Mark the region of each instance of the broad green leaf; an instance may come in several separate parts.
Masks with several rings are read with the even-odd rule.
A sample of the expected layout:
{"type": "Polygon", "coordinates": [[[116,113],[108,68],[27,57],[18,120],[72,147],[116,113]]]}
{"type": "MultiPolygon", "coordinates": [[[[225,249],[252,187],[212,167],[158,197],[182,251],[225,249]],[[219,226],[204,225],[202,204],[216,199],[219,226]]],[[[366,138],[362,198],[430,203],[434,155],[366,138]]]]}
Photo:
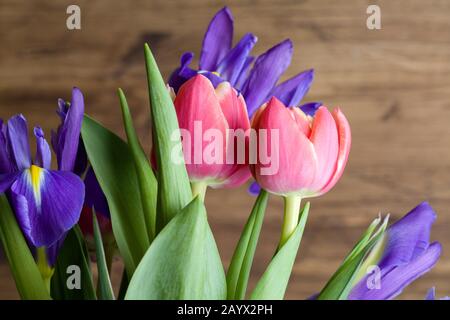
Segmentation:
{"type": "Polygon", "coordinates": [[[81,231],[77,225],[68,232],[60,251],[58,255],[54,273],[51,282],[51,292],[53,299],[60,300],[96,300],[96,295],[91,272],[89,260],[89,255],[81,231]],[[79,276],[79,288],[70,287],[76,285],[78,276],[79,276]],[[79,268],[79,274],[77,274],[78,270],[73,269],[73,266],[79,268]]]}
{"type": "Polygon", "coordinates": [[[144,48],[149,92],[152,127],[153,146],[155,153],[157,168],[158,193],[157,202],[157,212],[156,225],[157,233],[178,213],[191,201],[192,195],[189,180],[185,166],[184,161],[174,161],[172,153],[182,151],[177,117],[172,99],[159,70],[155,60],[148,45],[146,43],[144,48]]]}
{"type": "Polygon", "coordinates": [[[226,299],[226,283],[224,271],[214,239],[208,223],[205,209],[201,200],[197,197],[171,220],[155,239],[133,275],[125,299],[149,299],[153,300],[192,299],[226,299]]]}
{"type": "Polygon", "coordinates": [[[97,260],[98,280],[98,288],[97,286],[98,298],[101,300],[114,300],[114,295],[109,275],[108,268],[106,260],[100,228],[97,219],[96,214],[94,209],[93,215],[93,225],[95,245],[96,255],[97,260]]]}
{"type": "Polygon", "coordinates": [[[125,267],[130,278],[150,244],[147,232],[140,194],[139,185],[134,162],[129,146],[116,135],[89,117],[85,116],[82,128],[83,141],[91,164],[102,189],[106,196],[110,211],[113,231],[120,253],[124,260],[125,267]]]}
{"type": "Polygon", "coordinates": [[[363,234],[360,239],[347,256],[341,265],[319,294],[317,298],[319,300],[342,300],[347,299],[348,295],[361,268],[364,259],[369,253],[382,239],[388,222],[388,218],[386,218],[380,227],[379,225],[382,219],[376,219],[363,234]]]}
{"type": "Polygon", "coordinates": [[[31,300],[44,300],[51,299],[48,291],[24,237],[18,225],[5,194],[0,194],[0,238],[4,251],[6,257],[19,294],[22,299],[31,300]]]}
{"type": "Polygon", "coordinates": [[[157,193],[157,182],[152,169],[136,134],[132,119],[126,98],[122,90],[120,88],[118,91],[122,112],[124,125],[127,137],[128,144],[130,148],[135,164],[141,195],[142,204],[147,230],[150,241],[154,238],[155,232],[157,193]]]}
{"type": "Polygon", "coordinates": [[[253,291],[250,298],[253,300],[280,300],[284,298],[285,293],[292,270],[298,251],[309,212],[310,205],[308,201],[303,210],[299,222],[293,233],[283,246],[279,248],[272,260],[253,291]]]}
{"type": "Polygon", "coordinates": [[[259,195],[255,202],[254,206],[245,226],[235,250],[227,274],[227,299],[244,299],[255,252],[264,218],[267,205],[268,193],[262,189],[259,195]]]}

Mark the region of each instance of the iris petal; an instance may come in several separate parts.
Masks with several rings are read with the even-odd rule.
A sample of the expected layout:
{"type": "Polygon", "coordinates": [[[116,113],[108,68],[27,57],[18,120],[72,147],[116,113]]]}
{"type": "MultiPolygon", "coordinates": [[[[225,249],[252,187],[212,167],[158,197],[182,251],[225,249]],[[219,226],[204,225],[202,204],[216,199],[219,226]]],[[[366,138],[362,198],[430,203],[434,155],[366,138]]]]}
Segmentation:
{"type": "Polygon", "coordinates": [[[304,104],[299,107],[306,115],[313,117],[315,116],[315,114],[319,107],[323,105],[322,102],[310,102],[304,104]]]}
{"type": "Polygon", "coordinates": [[[0,174],[4,174],[12,171],[12,166],[7,145],[6,131],[6,127],[3,123],[3,120],[0,119],[0,174]]]}
{"type": "Polygon", "coordinates": [[[275,96],[287,106],[297,106],[309,90],[313,80],[314,76],[314,70],[311,69],[300,73],[275,87],[270,93],[268,98],[275,96]]]}
{"type": "Polygon", "coordinates": [[[235,87],[237,90],[241,90],[247,78],[250,67],[255,58],[256,57],[250,56],[248,56],[245,61],[244,65],[243,66],[236,82],[235,87]]]}
{"type": "Polygon", "coordinates": [[[436,242],[430,245],[426,251],[425,251],[413,261],[411,263],[392,268],[388,270],[382,269],[381,273],[380,288],[368,288],[367,277],[363,278],[352,290],[349,296],[349,300],[387,300],[392,299],[401,293],[403,289],[415,280],[430,270],[436,263],[440,256],[441,250],[441,245],[436,242]]]}
{"type": "Polygon", "coordinates": [[[365,300],[366,299],[391,299],[400,294],[405,287],[432,268],[440,257],[441,247],[439,243],[434,243],[430,244],[430,234],[432,225],[436,218],[436,214],[432,208],[428,203],[424,202],[419,205],[398,221],[388,228],[386,232],[387,240],[382,258],[377,264],[381,273],[381,288],[377,289],[370,289],[367,285],[367,276],[357,283],[349,295],[349,299],[365,300]]]}
{"type": "Polygon", "coordinates": [[[261,189],[261,188],[257,182],[255,181],[249,186],[248,191],[251,195],[256,196],[260,193],[261,189]]]}
{"type": "Polygon", "coordinates": [[[24,170],[11,187],[11,196],[17,219],[25,235],[32,245],[36,247],[47,246],[51,246],[76,224],[79,218],[84,199],[84,186],[79,177],[70,172],[56,171],[52,171],[33,166],[29,170],[24,170]]]}
{"type": "Polygon", "coordinates": [[[265,53],[258,57],[250,74],[243,88],[243,94],[245,98],[250,116],[262,105],[280,77],[284,73],[291,61],[293,50],[293,46],[291,40],[285,40],[267,51],[265,53]]]}
{"type": "Polygon", "coordinates": [[[436,214],[433,209],[428,203],[424,202],[417,206],[401,219],[387,229],[388,240],[383,257],[379,263],[380,268],[386,268],[394,265],[398,265],[408,263],[426,250],[429,245],[431,228],[436,218],[436,214]]]}
{"type": "Polygon", "coordinates": [[[225,56],[230,49],[232,44],[233,32],[233,19],[230,11],[226,6],[214,16],[209,25],[204,38],[200,57],[199,66],[200,70],[206,70],[215,71],[217,65],[225,56]]]}
{"type": "Polygon", "coordinates": [[[106,197],[103,192],[92,168],[87,171],[86,176],[84,181],[86,190],[85,204],[89,209],[94,207],[96,212],[101,214],[110,219],[110,213],[106,197]]]}
{"type": "Polygon", "coordinates": [[[177,93],[182,84],[198,73],[189,67],[190,64],[194,56],[193,52],[185,52],[182,56],[180,60],[180,67],[174,70],[169,78],[168,82],[169,86],[173,88],[176,93],[177,93]]]}
{"type": "Polygon", "coordinates": [[[51,165],[51,151],[49,146],[44,136],[44,134],[43,130],[39,127],[35,127],[34,130],[34,134],[36,138],[37,148],[36,154],[36,158],[35,162],[37,166],[47,169],[50,169],[51,165]]]}
{"type": "Polygon", "coordinates": [[[217,72],[222,78],[226,80],[234,87],[242,70],[245,66],[246,60],[250,52],[256,43],[257,39],[252,33],[246,33],[234,48],[230,50],[223,60],[222,60],[217,68],[217,72]]]}
{"type": "Polygon", "coordinates": [[[84,114],[84,99],[81,91],[77,88],[73,88],[71,104],[67,112],[67,114],[62,125],[58,131],[57,145],[58,169],[65,171],[73,171],[75,164],[79,141],[81,126],[84,114]]]}
{"type": "Polygon", "coordinates": [[[7,127],[7,133],[12,157],[18,170],[23,170],[29,168],[31,165],[30,146],[29,148],[28,131],[27,124],[26,120],[23,115],[17,115],[9,119],[7,127]]]}
{"type": "Polygon", "coordinates": [[[8,190],[20,174],[20,172],[12,172],[14,173],[10,173],[0,174],[0,194],[3,193],[8,190]]]}

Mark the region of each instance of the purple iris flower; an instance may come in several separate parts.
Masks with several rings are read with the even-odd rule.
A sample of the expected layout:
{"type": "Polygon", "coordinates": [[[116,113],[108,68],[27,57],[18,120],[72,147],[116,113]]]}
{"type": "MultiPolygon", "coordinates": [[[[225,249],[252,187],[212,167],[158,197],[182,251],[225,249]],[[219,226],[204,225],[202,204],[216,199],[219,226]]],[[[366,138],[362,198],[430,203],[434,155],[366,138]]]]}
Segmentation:
{"type": "MultiPolygon", "coordinates": [[[[236,45],[232,48],[233,32],[233,18],[229,9],[225,6],[212,19],[205,34],[200,57],[198,71],[189,67],[193,57],[193,52],[187,52],[182,55],[180,65],[172,74],[169,79],[169,84],[176,92],[184,82],[199,73],[203,74],[210,79],[215,87],[222,81],[227,81],[244,95],[250,117],[258,108],[273,96],[277,96],[286,106],[297,106],[308,91],[313,79],[313,70],[307,70],[278,85],[278,81],[290,64],[293,52],[292,42],[288,39],[283,41],[270,49],[255,59],[250,53],[257,41],[257,37],[250,33],[245,34],[236,45]]],[[[310,104],[307,108],[311,111],[314,105],[310,104]]]]}
{"type": "Polygon", "coordinates": [[[406,286],[427,272],[435,265],[439,258],[441,251],[441,245],[437,242],[430,243],[430,234],[432,225],[436,218],[436,214],[432,208],[428,203],[425,202],[420,204],[401,219],[388,228],[381,243],[382,247],[378,248],[381,258],[373,263],[379,268],[380,281],[379,286],[372,286],[368,285],[368,277],[374,277],[373,273],[363,277],[351,290],[348,299],[353,300],[384,300],[391,299],[399,295],[406,286]]]}
{"type": "Polygon", "coordinates": [[[49,247],[55,244],[78,221],[84,198],[84,186],[80,178],[71,172],[58,170],[51,170],[51,151],[41,128],[35,126],[34,133],[36,138],[37,148],[36,155],[33,162],[30,152],[27,123],[25,118],[20,114],[11,118],[1,129],[1,138],[0,148],[1,158],[0,193],[7,192],[19,225],[29,243],[34,247],[49,247]]]}
{"type": "Polygon", "coordinates": [[[96,178],[93,169],[89,165],[87,155],[80,133],[81,125],[84,113],[84,109],[77,106],[73,108],[70,107],[72,103],[65,102],[63,99],[59,99],[57,113],[61,119],[61,123],[56,132],[52,132],[52,146],[58,156],[58,163],[63,170],[70,170],[80,176],[85,175],[84,181],[86,190],[85,205],[89,208],[95,207],[96,212],[100,213],[109,219],[110,215],[105,195],[101,189],[99,183],[96,178]],[[78,134],[78,143],[75,155],[70,153],[70,163],[65,162],[63,158],[68,156],[64,154],[65,142],[65,137],[68,133],[74,136],[78,134]],[[69,124],[75,117],[80,124],[79,126],[74,127],[69,124]]]}
{"type": "Polygon", "coordinates": [[[431,287],[426,296],[425,300],[450,300],[450,297],[448,296],[443,297],[438,299],[436,299],[435,295],[436,295],[435,291],[435,287],[431,287]]]}
{"type": "Polygon", "coordinates": [[[26,119],[21,115],[14,116],[5,125],[1,124],[0,137],[0,192],[6,192],[13,208],[19,225],[32,249],[42,247],[46,249],[47,262],[51,267],[55,264],[58,251],[61,246],[66,234],[78,221],[84,199],[85,191],[83,183],[79,177],[71,172],[74,168],[84,110],[84,101],[80,89],[74,88],[72,92],[71,108],[66,114],[62,125],[58,130],[58,134],[54,134],[52,139],[58,146],[55,150],[58,161],[58,170],[51,170],[51,152],[42,129],[38,127],[34,128],[37,148],[35,157],[33,162],[30,152],[28,137],[28,129],[26,119]]]}

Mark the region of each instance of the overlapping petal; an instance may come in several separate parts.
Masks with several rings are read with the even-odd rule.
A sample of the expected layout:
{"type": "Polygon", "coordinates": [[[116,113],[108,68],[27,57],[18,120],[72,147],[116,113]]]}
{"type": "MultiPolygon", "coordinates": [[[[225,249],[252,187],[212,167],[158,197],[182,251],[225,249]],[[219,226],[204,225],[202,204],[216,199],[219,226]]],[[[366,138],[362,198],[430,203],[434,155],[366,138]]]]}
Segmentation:
{"type": "Polygon", "coordinates": [[[299,108],[307,115],[313,117],[317,111],[319,107],[323,105],[321,102],[311,102],[303,104],[299,108]]]}
{"type": "Polygon", "coordinates": [[[311,85],[314,78],[314,70],[311,69],[300,73],[278,85],[273,89],[269,95],[269,97],[274,96],[276,97],[287,106],[297,106],[309,90],[311,85]]]}
{"type": "Polygon", "coordinates": [[[194,55],[192,52],[186,52],[181,56],[180,63],[180,67],[174,70],[170,76],[168,82],[169,86],[174,89],[177,93],[182,84],[183,84],[192,77],[196,75],[198,71],[192,70],[189,66],[193,59],[194,55]]]}
{"type": "Polygon", "coordinates": [[[293,50],[293,46],[291,41],[287,39],[267,51],[257,58],[248,78],[242,89],[243,94],[247,104],[248,112],[250,116],[265,102],[269,94],[279,79],[281,75],[285,72],[291,61],[293,50]]]}
{"type": "Polygon", "coordinates": [[[323,188],[333,175],[336,169],[339,145],[338,140],[338,133],[336,124],[331,114],[326,107],[320,107],[317,112],[314,118],[310,140],[313,144],[317,161],[317,169],[319,173],[309,187],[313,190],[319,190],[323,188]]]}
{"type": "Polygon", "coordinates": [[[233,49],[231,49],[217,67],[216,71],[221,77],[225,79],[233,86],[235,86],[237,82],[242,71],[245,70],[245,66],[250,52],[253,48],[257,41],[257,37],[250,33],[247,33],[238,43],[233,49]]]}
{"type": "Polygon", "coordinates": [[[335,171],[328,183],[326,184],[320,192],[321,195],[329,191],[337,182],[341,177],[347,163],[351,147],[351,131],[349,123],[345,116],[338,107],[332,113],[336,123],[338,132],[339,147],[337,163],[336,166],[335,171]]]}

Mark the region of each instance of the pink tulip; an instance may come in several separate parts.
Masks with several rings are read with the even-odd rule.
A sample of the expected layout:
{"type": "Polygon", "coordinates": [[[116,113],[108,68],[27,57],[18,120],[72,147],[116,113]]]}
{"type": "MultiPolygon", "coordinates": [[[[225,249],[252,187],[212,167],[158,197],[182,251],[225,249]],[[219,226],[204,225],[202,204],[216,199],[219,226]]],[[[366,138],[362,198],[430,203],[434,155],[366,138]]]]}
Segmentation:
{"type": "Polygon", "coordinates": [[[215,90],[210,80],[202,75],[197,75],[181,86],[174,101],[182,137],[183,152],[187,170],[190,179],[193,184],[201,184],[214,187],[233,187],[241,185],[249,179],[251,175],[248,166],[248,132],[250,124],[244,99],[228,82],[221,82],[215,90]],[[243,138],[240,143],[235,136],[230,136],[231,130],[239,130],[243,138]]]}
{"type": "MultiPolygon", "coordinates": [[[[277,98],[273,98],[255,114],[252,123],[252,128],[259,132],[263,129],[267,129],[267,146],[278,144],[278,157],[271,155],[271,159],[278,158],[278,169],[273,175],[263,175],[261,170],[269,165],[257,160],[255,165],[250,165],[254,177],[261,187],[270,192],[284,196],[297,195],[302,198],[318,196],[327,192],[335,185],[341,176],[346,164],[351,144],[351,135],[349,123],[340,109],[335,109],[331,114],[324,105],[318,109],[314,117],[306,116],[301,109],[296,107],[286,108],[277,98]],[[270,130],[278,128],[278,142],[272,143],[270,130]]],[[[258,146],[262,145],[258,134],[258,146]]]]}

